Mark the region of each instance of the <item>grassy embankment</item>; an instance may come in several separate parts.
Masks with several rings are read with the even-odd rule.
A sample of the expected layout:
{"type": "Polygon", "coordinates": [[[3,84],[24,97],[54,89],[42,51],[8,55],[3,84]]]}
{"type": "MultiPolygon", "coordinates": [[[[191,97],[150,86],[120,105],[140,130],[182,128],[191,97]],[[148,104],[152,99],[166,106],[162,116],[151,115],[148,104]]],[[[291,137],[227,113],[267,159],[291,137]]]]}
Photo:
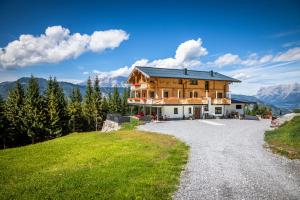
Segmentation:
{"type": "Polygon", "coordinates": [[[273,151],[273,152],[278,153],[292,159],[300,159],[300,116],[295,116],[292,120],[287,122],[281,126],[277,129],[271,131],[267,131],[265,135],[265,140],[273,151]]]}
{"type": "Polygon", "coordinates": [[[114,133],[109,133],[101,134],[96,132],[84,133],[74,133],[64,137],[41,143],[17,148],[2,150],[0,152],[0,199],[170,199],[178,184],[180,173],[187,160],[188,147],[183,143],[170,136],[143,132],[133,129],[137,122],[126,124],[124,128],[114,133]]]}

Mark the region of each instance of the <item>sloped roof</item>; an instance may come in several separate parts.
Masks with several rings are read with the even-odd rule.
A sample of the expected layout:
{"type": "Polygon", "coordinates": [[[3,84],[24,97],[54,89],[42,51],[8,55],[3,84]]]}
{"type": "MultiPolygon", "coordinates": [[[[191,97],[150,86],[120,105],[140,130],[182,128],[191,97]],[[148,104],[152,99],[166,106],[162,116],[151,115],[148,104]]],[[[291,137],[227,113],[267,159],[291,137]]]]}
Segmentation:
{"type": "Polygon", "coordinates": [[[240,99],[232,98],[231,101],[231,103],[238,103],[253,104],[257,104],[257,102],[253,101],[242,100],[240,99]]]}
{"type": "Polygon", "coordinates": [[[149,77],[154,77],[173,78],[185,78],[189,79],[208,80],[217,80],[235,82],[241,82],[240,80],[226,76],[217,72],[207,71],[187,70],[187,74],[184,73],[184,69],[178,69],[160,68],[148,67],[136,66],[135,68],[137,69],[145,75],[149,77]]]}

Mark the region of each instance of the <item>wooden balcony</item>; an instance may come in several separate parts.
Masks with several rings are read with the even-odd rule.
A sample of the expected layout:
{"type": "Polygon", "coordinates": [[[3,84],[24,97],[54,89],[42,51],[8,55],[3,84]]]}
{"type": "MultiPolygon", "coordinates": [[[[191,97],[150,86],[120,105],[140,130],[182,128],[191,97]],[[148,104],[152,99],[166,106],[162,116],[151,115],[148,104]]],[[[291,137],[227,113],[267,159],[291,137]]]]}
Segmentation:
{"type": "Polygon", "coordinates": [[[131,91],[142,90],[147,89],[148,88],[148,84],[147,83],[143,83],[139,84],[141,83],[135,83],[137,84],[132,84],[130,88],[131,91]]]}
{"type": "Polygon", "coordinates": [[[182,99],[184,98],[169,97],[171,98],[152,99],[140,98],[128,98],[128,103],[137,104],[150,104],[165,105],[182,104],[182,105],[189,104],[200,104],[198,105],[204,104],[208,104],[208,102],[207,98],[188,98],[182,99]]]}
{"type": "Polygon", "coordinates": [[[215,105],[220,104],[231,104],[231,99],[225,98],[213,98],[212,100],[212,104],[217,104],[215,105]]]}

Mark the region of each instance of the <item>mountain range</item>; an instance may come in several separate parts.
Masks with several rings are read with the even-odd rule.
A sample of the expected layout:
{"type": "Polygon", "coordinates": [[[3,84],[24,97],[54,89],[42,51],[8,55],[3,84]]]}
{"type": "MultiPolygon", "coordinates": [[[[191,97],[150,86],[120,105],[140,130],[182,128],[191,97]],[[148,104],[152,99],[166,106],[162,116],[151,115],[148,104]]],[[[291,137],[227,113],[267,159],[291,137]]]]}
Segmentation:
{"type": "MultiPolygon", "coordinates": [[[[273,111],[277,113],[282,109],[283,113],[289,112],[296,108],[300,107],[300,83],[295,83],[293,84],[283,85],[279,85],[267,87],[263,87],[259,89],[256,95],[252,96],[236,94],[232,94],[232,98],[248,101],[255,102],[259,104],[266,105],[272,107],[273,111]]],[[[101,78],[99,80],[102,92],[105,95],[113,91],[113,87],[118,87],[121,94],[122,92],[122,88],[126,86],[126,77],[119,76],[112,78],[107,77],[101,78]]],[[[83,95],[85,94],[86,81],[79,84],[75,84],[67,82],[59,81],[60,86],[62,87],[64,91],[66,96],[70,95],[73,87],[78,87],[83,95]]],[[[0,83],[0,95],[4,98],[6,98],[9,90],[15,86],[16,80],[11,82],[4,82],[0,83]]],[[[43,78],[37,78],[42,92],[46,90],[47,84],[47,80],[43,78]]],[[[26,88],[28,84],[29,79],[28,77],[24,77],[17,80],[26,88]]]]}
{"type": "Polygon", "coordinates": [[[264,102],[268,102],[268,103],[278,107],[288,109],[288,110],[292,110],[295,108],[299,108],[300,106],[300,85],[299,83],[295,83],[293,84],[279,85],[267,87],[263,87],[258,90],[256,97],[264,102]]]}
{"type": "MultiPolygon", "coordinates": [[[[66,96],[70,96],[71,92],[74,87],[78,87],[79,88],[82,95],[84,95],[86,90],[86,83],[75,84],[67,82],[62,81],[58,81],[59,84],[63,89],[66,96]]],[[[1,82],[0,85],[0,94],[5,100],[7,97],[10,89],[14,88],[16,84],[16,81],[10,81],[12,82],[5,81],[7,82],[1,82]]],[[[119,83],[114,85],[112,81],[110,86],[106,81],[106,84],[102,85],[100,81],[101,88],[101,91],[105,96],[112,92],[114,86],[119,86],[118,84],[122,85],[126,81],[121,82],[122,80],[126,80],[125,76],[124,79],[120,78],[113,82],[119,81],[119,83]]],[[[43,93],[46,89],[47,85],[47,80],[43,78],[37,78],[40,87],[40,91],[43,93]]],[[[19,79],[18,80],[23,87],[26,88],[28,84],[30,78],[28,77],[23,77],[19,79]]],[[[122,93],[122,87],[118,87],[120,93],[122,93]]]]}

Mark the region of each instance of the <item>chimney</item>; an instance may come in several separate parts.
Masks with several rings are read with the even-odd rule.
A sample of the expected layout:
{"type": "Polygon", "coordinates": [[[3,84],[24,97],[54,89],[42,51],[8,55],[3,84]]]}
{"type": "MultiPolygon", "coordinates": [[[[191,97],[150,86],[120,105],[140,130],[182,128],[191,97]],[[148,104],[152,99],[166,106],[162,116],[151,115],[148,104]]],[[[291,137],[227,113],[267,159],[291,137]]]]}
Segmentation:
{"type": "Polygon", "coordinates": [[[185,75],[189,74],[187,72],[187,68],[184,68],[184,75],[185,75]]]}
{"type": "Polygon", "coordinates": [[[215,76],[214,75],[214,73],[212,69],[210,72],[211,77],[215,76]]]}

